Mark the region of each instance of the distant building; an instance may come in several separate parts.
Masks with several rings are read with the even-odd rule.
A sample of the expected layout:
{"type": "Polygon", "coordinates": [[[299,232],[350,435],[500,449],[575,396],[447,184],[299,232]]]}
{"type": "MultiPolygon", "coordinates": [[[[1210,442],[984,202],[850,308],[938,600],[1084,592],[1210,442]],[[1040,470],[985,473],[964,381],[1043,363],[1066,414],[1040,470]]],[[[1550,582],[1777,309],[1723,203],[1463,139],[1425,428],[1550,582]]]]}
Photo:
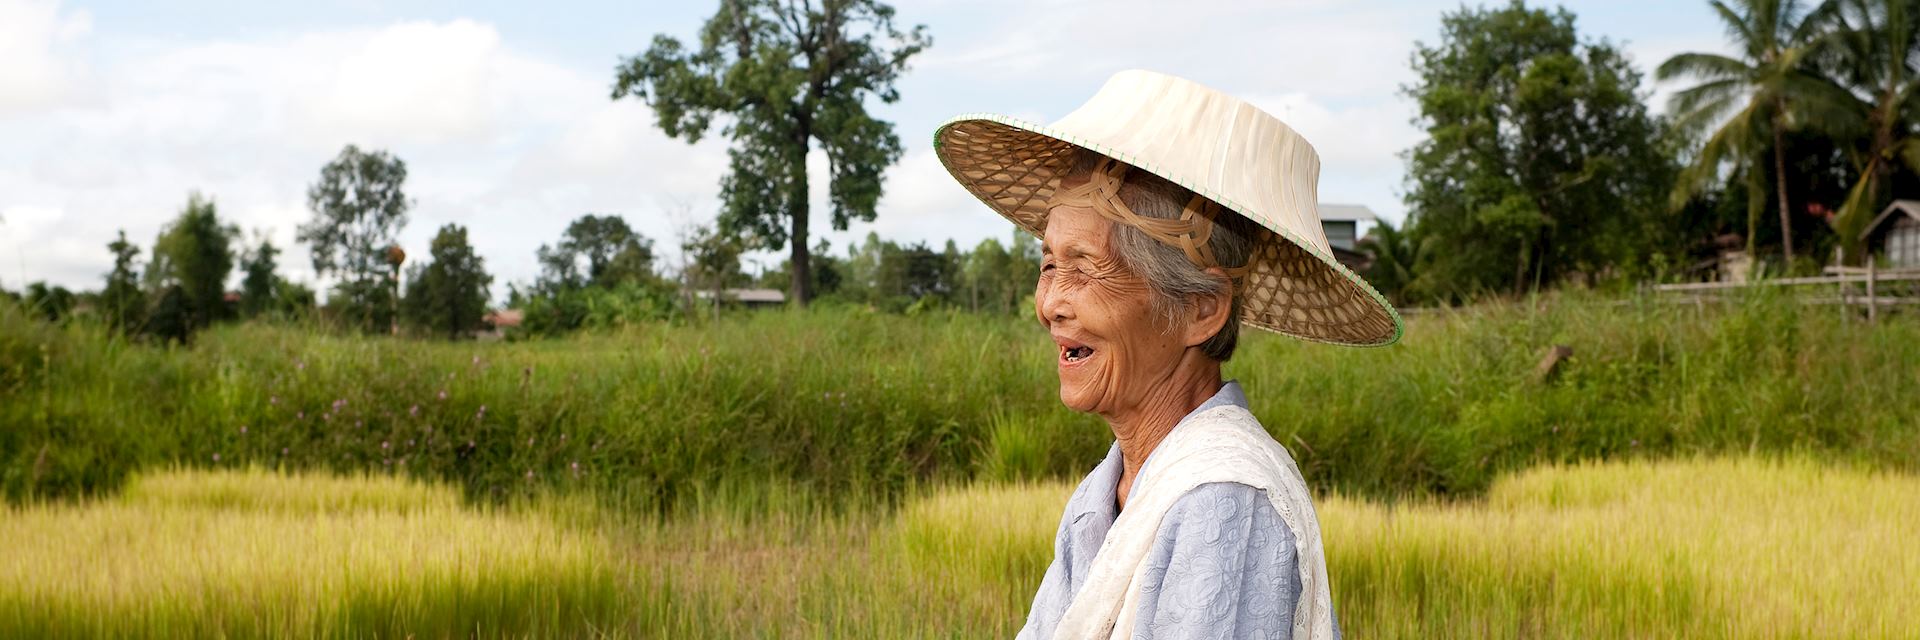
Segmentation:
{"type": "Polygon", "coordinates": [[[1363,205],[1319,203],[1318,207],[1324,232],[1336,260],[1356,272],[1366,270],[1371,265],[1371,257],[1357,248],[1360,223],[1377,223],[1377,217],[1370,209],[1363,205]]]}
{"type": "Polygon", "coordinates": [[[1920,200],[1896,200],[1883,210],[1864,230],[1860,238],[1871,256],[1876,246],[1880,249],[1877,253],[1885,258],[1890,267],[1897,268],[1920,268],[1920,200]]]}
{"type": "MultiPolygon", "coordinates": [[[[786,297],[783,291],[775,289],[753,289],[734,288],[720,290],[720,299],[724,302],[735,303],[748,307],[769,307],[786,305],[786,297]]],[[[712,299],[714,293],[709,290],[696,290],[692,293],[695,298],[703,301],[712,299]]]]}

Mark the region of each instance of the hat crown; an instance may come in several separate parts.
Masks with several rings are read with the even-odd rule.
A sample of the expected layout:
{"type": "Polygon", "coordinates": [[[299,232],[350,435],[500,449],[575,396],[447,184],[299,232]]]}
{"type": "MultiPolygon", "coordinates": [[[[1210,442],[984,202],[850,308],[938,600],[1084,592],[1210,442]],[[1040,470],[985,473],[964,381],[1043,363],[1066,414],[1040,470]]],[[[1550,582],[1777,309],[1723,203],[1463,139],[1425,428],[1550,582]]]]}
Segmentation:
{"type": "Polygon", "coordinates": [[[1239,213],[1281,231],[1324,255],[1332,253],[1317,211],[1318,154],[1311,144],[1283,121],[1245,101],[1184,78],[1143,70],[1128,70],[1113,75],[1092,98],[1050,127],[1071,134],[1101,151],[1134,159],[1152,159],[1140,168],[1171,178],[1239,213]]]}

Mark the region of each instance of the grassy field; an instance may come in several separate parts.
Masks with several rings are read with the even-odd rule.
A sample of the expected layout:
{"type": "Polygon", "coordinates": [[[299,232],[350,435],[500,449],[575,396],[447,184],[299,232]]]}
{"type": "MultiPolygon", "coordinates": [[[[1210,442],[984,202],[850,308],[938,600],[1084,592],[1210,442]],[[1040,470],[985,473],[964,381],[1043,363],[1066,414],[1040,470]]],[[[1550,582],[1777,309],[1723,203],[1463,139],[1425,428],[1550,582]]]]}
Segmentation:
{"type": "MultiPolygon", "coordinates": [[[[1032,320],[943,313],[902,316],[835,308],[746,314],[705,325],[645,325],[623,331],[525,343],[442,343],[320,335],[296,327],[220,326],[188,349],[129,345],[86,326],[52,327],[0,308],[0,487],[14,501],[111,493],[137,470],[163,467],[230,468],[257,465],[351,473],[389,470],[460,486],[468,495],[496,500],[546,491],[589,492],[635,509],[663,509],[699,492],[773,486],[855,504],[892,503],[911,486],[982,480],[1075,477],[1102,453],[1110,437],[1099,420],[1062,409],[1055,396],[1050,345],[1032,320]]],[[[1774,298],[1698,308],[1639,300],[1560,296],[1527,303],[1415,316],[1401,345],[1361,351],[1308,344],[1255,332],[1226,371],[1247,386],[1255,414],[1294,452],[1312,486],[1375,498],[1479,495],[1498,474],[1550,463],[1724,453],[1797,453],[1910,471],[1920,467],[1920,404],[1910,400],[1920,378],[1920,323],[1903,316],[1872,325],[1774,298]],[[1575,355],[1557,378],[1540,384],[1529,379],[1541,352],[1552,344],[1572,345],[1575,355]]]]}
{"type": "Polygon", "coordinates": [[[545,517],[466,507],[458,491],[394,477],[289,476],[255,471],[165,472],[136,477],[120,496],[86,505],[49,505],[9,508],[0,524],[0,638],[105,637],[452,637],[483,629],[484,635],[542,636],[612,626],[631,617],[621,585],[626,578],[613,546],[600,532],[562,526],[545,517]]]}
{"type": "MultiPolygon", "coordinates": [[[[444,343],[330,335],[295,326],[218,326],[187,348],[129,344],[88,325],[49,326],[0,304],[0,637],[142,636],[998,637],[1017,629],[1045,566],[1061,503],[1111,439],[1103,423],[1058,406],[1049,344],[1030,320],[937,312],[904,317],[846,307],[744,314],[705,324],[659,324],[538,342],[444,343]]],[[[1337,607],[1349,637],[1905,637],[1920,614],[1920,550],[1910,542],[1920,505],[1920,322],[1899,315],[1874,325],[1773,297],[1698,307],[1571,295],[1413,317],[1399,347],[1345,350],[1252,334],[1226,372],[1246,384],[1255,411],[1318,489],[1337,607]],[[1542,350],[1569,344],[1576,354],[1554,378],[1532,379],[1542,350]]]]}
{"type": "MultiPolygon", "coordinates": [[[[320,636],[833,637],[1002,637],[1015,631],[1051,552],[1051,534],[1070,483],[985,484],[925,493],[889,513],[862,513],[760,496],[709,495],[682,503],[674,515],[636,518],[606,512],[593,501],[545,499],[500,509],[463,506],[457,492],[396,478],[230,471],[142,474],[115,498],[92,503],[8,508],[0,529],[0,637],[320,636]]],[[[1911,523],[1920,522],[1920,478],[1805,461],[1734,458],[1543,467],[1496,480],[1482,499],[1386,503],[1330,496],[1319,501],[1336,601],[1348,638],[1525,637],[1910,638],[1920,596],[1920,550],[1912,546],[1911,523]]]]}

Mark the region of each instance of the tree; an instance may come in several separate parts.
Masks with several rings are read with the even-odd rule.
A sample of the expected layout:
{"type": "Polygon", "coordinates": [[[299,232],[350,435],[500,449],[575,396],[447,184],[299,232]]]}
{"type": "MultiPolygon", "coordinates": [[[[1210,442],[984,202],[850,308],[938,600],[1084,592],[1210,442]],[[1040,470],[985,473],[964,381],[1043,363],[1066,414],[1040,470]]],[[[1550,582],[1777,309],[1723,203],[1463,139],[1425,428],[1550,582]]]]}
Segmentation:
{"type": "Polygon", "coordinates": [[[398,267],[388,260],[387,248],[397,245],[397,237],[408,221],[407,213],[411,206],[403,190],[408,171],[404,162],[385,151],[363,152],[354,145],[347,145],[336,158],[322,167],[320,180],[308,187],[308,206],[314,217],[298,229],[297,240],[309,243],[314,267],[320,276],[340,275],[343,279],[336,291],[348,317],[358,317],[362,330],[386,326],[391,292],[386,283],[398,267]]]}
{"type": "Polygon", "coordinates": [[[689,259],[682,277],[692,289],[710,291],[717,302],[720,290],[744,280],[739,258],[744,249],[737,239],[703,224],[692,229],[682,240],[682,249],[689,259]]]}
{"type": "Polygon", "coordinates": [[[599,216],[588,214],[572,221],[556,246],[542,245],[536,253],[543,268],[542,287],[553,290],[576,289],[585,286],[611,288],[623,283],[653,284],[659,279],[654,269],[655,256],[653,240],[633,231],[623,219],[616,215],[599,216]],[[586,264],[585,274],[579,272],[582,259],[586,264]]]}
{"type": "Polygon", "coordinates": [[[188,333],[202,329],[227,316],[229,311],[225,298],[225,283],[235,264],[231,243],[238,234],[238,228],[220,223],[214,202],[194,192],[178,218],[162,229],[156,240],[145,278],[150,289],[161,290],[178,286],[179,303],[167,307],[168,312],[185,314],[176,321],[188,333]]]}
{"type": "Polygon", "coordinates": [[[1832,16],[1834,40],[1838,43],[1820,63],[1831,70],[1829,77],[1839,77],[1855,90],[1846,105],[1852,117],[1845,121],[1829,121],[1829,131],[1835,122],[1859,123],[1858,174],[1845,200],[1832,221],[1849,261],[1865,258],[1865,248],[1858,243],[1861,234],[1890,198],[1890,186],[1896,169],[1903,168],[1910,173],[1920,173],[1920,136],[1915,135],[1914,124],[1920,121],[1920,29],[1920,4],[1910,0],[1843,0],[1827,13],[1832,16]]]}
{"type": "Polygon", "coordinates": [[[1421,246],[1408,234],[1398,230],[1385,221],[1379,221],[1357,244],[1358,248],[1370,256],[1369,267],[1363,274],[1368,282],[1397,303],[1406,303],[1404,292],[1414,288],[1417,266],[1421,256],[1421,246]]]}
{"type": "Polygon", "coordinates": [[[1571,12],[1529,9],[1516,0],[1503,9],[1464,9],[1444,16],[1440,43],[1417,46],[1414,65],[1420,79],[1404,91],[1417,101],[1428,138],[1409,151],[1409,234],[1451,249],[1429,255],[1426,296],[1451,299],[1491,290],[1524,291],[1578,272],[1588,277],[1636,260],[1644,244],[1642,217],[1659,203],[1671,180],[1672,162],[1659,144],[1662,128],[1646,111],[1639,88],[1639,75],[1614,45],[1579,38],[1571,12]]]}
{"type": "Polygon", "coordinates": [[[989,311],[1006,312],[1011,306],[1008,293],[1012,288],[1009,278],[1011,258],[999,241],[993,238],[985,238],[968,253],[963,269],[966,286],[966,296],[971,309],[978,312],[984,303],[989,311]]]}
{"type": "Polygon", "coordinates": [[[1759,215],[1766,203],[1764,172],[1758,169],[1764,150],[1772,150],[1772,176],[1786,262],[1793,262],[1794,246],[1787,189],[1786,134],[1806,122],[1846,118],[1844,90],[1810,71],[1809,63],[1835,42],[1820,35],[1832,3],[1809,15],[1797,0],[1732,0],[1738,11],[1721,0],[1709,2],[1726,27],[1739,58],[1710,53],[1680,53],[1660,64],[1655,75],[1662,82],[1685,77],[1697,78],[1698,84],[1674,94],[1670,107],[1680,128],[1693,131],[1713,130],[1681,176],[1671,197],[1675,209],[1718,180],[1723,163],[1749,163],[1745,172],[1748,191],[1748,253],[1753,254],[1759,215]]]}
{"type": "Polygon", "coordinates": [[[892,7],[872,0],[826,0],[816,7],[810,0],[722,0],[719,10],[702,28],[699,50],[689,51],[675,38],[658,34],[646,53],[621,60],[611,97],[637,97],[653,107],[659,127],[670,136],[696,143],[718,115],[732,117],[722,132],[731,138],[730,173],[721,181],[720,233],[744,238],[754,247],[772,249],[788,244],[792,298],[803,306],[810,298],[808,153],[816,142],[825,153],[831,170],[829,190],[833,229],[844,230],[852,219],[872,221],[882,190],[884,169],[898,159],[902,149],[891,123],[872,117],[865,108],[869,96],[890,104],[900,97],[893,85],[912,57],[931,44],[922,24],[904,32],[894,27],[892,7]]]}
{"type": "Polygon", "coordinates": [[[127,241],[125,231],[121,229],[116,240],[107,246],[114,255],[114,268],[108,275],[100,297],[102,311],[110,329],[127,334],[138,333],[144,320],[146,300],[136,274],[135,262],[138,258],[141,249],[127,241]]]}
{"type": "Polygon", "coordinates": [[[42,281],[32,283],[27,287],[24,297],[25,306],[31,312],[38,315],[49,322],[58,322],[68,317],[75,305],[75,296],[68,289],[42,281]]]}
{"type": "Polygon", "coordinates": [[[281,279],[274,273],[277,267],[275,258],[280,251],[263,237],[257,247],[242,257],[241,267],[245,275],[242,282],[240,302],[241,313],[247,317],[253,317],[277,308],[278,299],[274,289],[281,279]]]}
{"type": "Polygon", "coordinates": [[[416,265],[410,278],[404,303],[409,323],[428,331],[456,339],[484,327],[488,288],[493,278],[485,272],[483,259],[476,255],[468,240],[467,230],[458,224],[447,224],[440,229],[432,241],[430,250],[432,262],[424,266],[416,265]]]}

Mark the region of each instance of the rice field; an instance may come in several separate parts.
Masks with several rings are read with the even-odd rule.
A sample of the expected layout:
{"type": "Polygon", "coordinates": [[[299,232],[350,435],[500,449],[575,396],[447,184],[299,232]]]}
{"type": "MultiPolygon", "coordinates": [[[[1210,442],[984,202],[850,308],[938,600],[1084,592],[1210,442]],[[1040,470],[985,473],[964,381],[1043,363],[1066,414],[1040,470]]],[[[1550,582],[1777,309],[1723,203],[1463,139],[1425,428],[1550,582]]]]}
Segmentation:
{"type": "MultiPolygon", "coordinates": [[[[973,484],[921,491],[894,511],[847,509],[777,492],[704,495],[671,513],[636,518],[606,511],[600,502],[551,497],[503,507],[472,507],[455,489],[394,477],[248,471],[176,471],[137,475],[120,495],[91,502],[7,507],[0,530],[0,637],[1001,637],[1016,631],[1051,551],[1051,535],[1071,484],[1062,481],[973,484]]],[[[1920,611],[1920,554],[1911,529],[1920,519],[1920,477],[1789,458],[1735,457],[1546,466],[1499,477],[1480,499],[1383,501],[1329,495],[1319,501],[1337,610],[1348,638],[1609,637],[1786,638],[1913,638],[1920,611]]]]}
{"type": "Polygon", "coordinates": [[[607,627],[629,616],[620,587],[623,572],[611,544],[597,532],[563,526],[546,517],[465,506],[458,491],[394,477],[337,477],[319,474],[285,475],[255,469],[217,472],[173,471],[135,477],[120,496],[86,504],[57,504],[7,508],[0,525],[0,638],[362,637],[551,636],[607,627]]]}

